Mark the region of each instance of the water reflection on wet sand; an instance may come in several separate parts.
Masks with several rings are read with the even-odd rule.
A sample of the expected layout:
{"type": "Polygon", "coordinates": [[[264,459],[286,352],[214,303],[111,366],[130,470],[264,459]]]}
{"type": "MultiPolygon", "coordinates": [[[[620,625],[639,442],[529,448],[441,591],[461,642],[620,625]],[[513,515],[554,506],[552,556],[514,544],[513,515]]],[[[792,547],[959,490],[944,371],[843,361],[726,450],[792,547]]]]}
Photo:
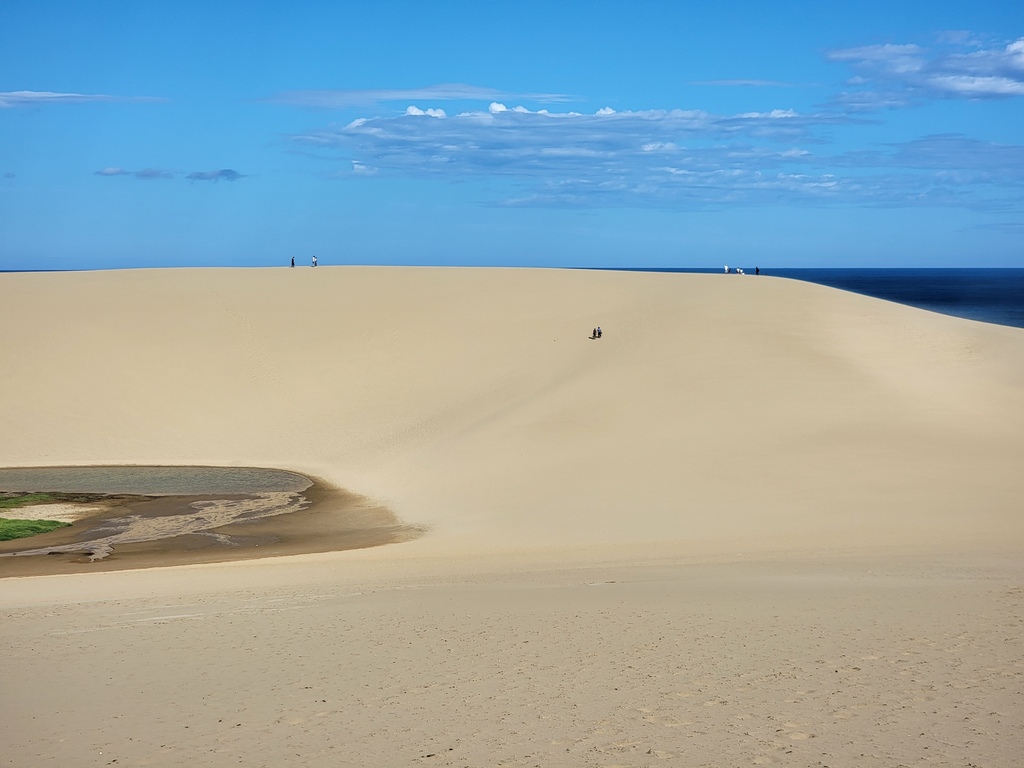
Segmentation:
{"type": "MultiPolygon", "coordinates": [[[[0,542],[0,576],[10,576],[125,569],[361,548],[409,540],[422,534],[422,529],[402,525],[391,511],[364,498],[297,473],[255,468],[181,467],[50,467],[25,469],[0,469],[0,491],[110,493],[109,497],[83,505],[93,511],[70,527],[20,540],[0,542]]],[[[17,517],[17,509],[6,511],[5,517],[17,517]]]]}

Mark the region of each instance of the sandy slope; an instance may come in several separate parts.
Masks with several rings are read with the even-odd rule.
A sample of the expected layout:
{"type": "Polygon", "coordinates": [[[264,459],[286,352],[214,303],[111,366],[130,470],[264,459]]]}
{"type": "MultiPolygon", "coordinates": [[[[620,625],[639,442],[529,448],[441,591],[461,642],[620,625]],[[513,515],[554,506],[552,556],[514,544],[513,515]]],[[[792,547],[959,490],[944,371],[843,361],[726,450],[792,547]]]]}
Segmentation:
{"type": "Polygon", "coordinates": [[[0,465],[100,463],[204,463],[274,466],[310,472],[389,505],[403,521],[432,528],[418,541],[368,551],[193,568],[0,581],[4,652],[20,662],[4,682],[1,718],[8,765],[127,764],[408,765],[647,765],[675,755],[690,764],[893,765],[1011,765],[1024,748],[1017,724],[1024,720],[1021,654],[1024,466],[1024,331],[944,317],[820,287],[766,277],[479,269],[322,268],[287,270],[178,270],[0,276],[1,351],[7,367],[0,381],[0,465]],[[72,732],[52,733],[54,716],[72,732]],[[599,323],[605,338],[586,338],[599,323]]]}
{"type": "Polygon", "coordinates": [[[220,463],[276,466],[311,471],[344,487],[389,503],[402,519],[436,528],[422,546],[478,550],[676,540],[685,548],[854,546],[987,537],[990,541],[1021,534],[1019,465],[1024,447],[1024,332],[939,316],[815,286],[768,278],[518,270],[321,268],[297,270],[178,270],[6,276],[0,284],[5,358],[19,363],[0,383],[0,412],[8,437],[0,447],[0,464],[119,463],[220,463]],[[606,331],[600,342],[586,338],[597,323],[606,331]]]}

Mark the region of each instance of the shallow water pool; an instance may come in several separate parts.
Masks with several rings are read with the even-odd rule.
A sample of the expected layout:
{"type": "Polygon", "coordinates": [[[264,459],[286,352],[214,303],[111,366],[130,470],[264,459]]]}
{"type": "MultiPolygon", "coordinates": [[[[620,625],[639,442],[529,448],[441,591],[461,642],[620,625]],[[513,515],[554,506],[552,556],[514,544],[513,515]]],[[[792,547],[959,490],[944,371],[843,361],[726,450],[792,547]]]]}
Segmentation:
{"type": "Polygon", "coordinates": [[[146,495],[179,495],[244,494],[278,492],[301,492],[313,485],[310,479],[296,473],[278,469],[237,467],[170,466],[87,466],[19,468],[0,468],[0,491],[87,493],[146,495]]]}

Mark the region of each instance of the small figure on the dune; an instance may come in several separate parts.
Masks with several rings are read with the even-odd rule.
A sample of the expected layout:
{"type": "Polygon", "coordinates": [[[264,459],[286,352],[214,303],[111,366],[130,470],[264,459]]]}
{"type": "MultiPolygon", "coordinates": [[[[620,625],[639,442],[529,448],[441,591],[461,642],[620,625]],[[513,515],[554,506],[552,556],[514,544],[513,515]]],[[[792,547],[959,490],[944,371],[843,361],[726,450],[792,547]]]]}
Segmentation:
{"type": "Polygon", "coordinates": [[[731,272],[727,264],[724,268],[725,274],[729,274],[731,272]]]}
{"type": "Polygon", "coordinates": [[[592,331],[591,339],[596,339],[597,337],[597,330],[595,327],[592,331]]]}
{"type": "Polygon", "coordinates": [[[317,267],[318,262],[317,257],[318,256],[314,255],[312,257],[312,267],[317,267]]]}
{"type": "Polygon", "coordinates": [[[755,276],[759,276],[760,273],[759,266],[755,266],[755,276]]]}
{"type": "Polygon", "coordinates": [[[295,266],[295,259],[293,255],[291,258],[291,268],[294,268],[295,266]]]}
{"type": "Polygon", "coordinates": [[[599,340],[602,336],[602,330],[600,326],[598,326],[596,330],[596,336],[599,340]]]}

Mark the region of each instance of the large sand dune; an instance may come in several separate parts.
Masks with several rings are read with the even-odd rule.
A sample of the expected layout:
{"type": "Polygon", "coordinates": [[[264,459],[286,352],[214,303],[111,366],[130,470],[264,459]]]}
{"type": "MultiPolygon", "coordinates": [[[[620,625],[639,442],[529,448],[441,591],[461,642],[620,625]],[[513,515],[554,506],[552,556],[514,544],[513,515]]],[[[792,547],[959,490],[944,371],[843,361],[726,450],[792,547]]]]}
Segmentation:
{"type": "Polygon", "coordinates": [[[1021,659],[1024,462],[1024,331],[942,316],[809,284],[764,277],[541,270],[322,268],[314,269],[137,271],[0,275],[3,374],[0,378],[0,466],[79,464],[238,464],[305,471],[388,506],[403,522],[430,529],[416,541],[360,551],[171,569],[0,581],[5,657],[20,662],[1,685],[6,765],[128,764],[407,765],[647,765],[675,755],[689,764],[896,765],[931,758],[940,765],[1011,765],[1024,750],[1021,659]]]}
{"type": "Polygon", "coordinates": [[[931,314],[830,289],[771,278],[537,270],[320,268],[296,270],[176,270],[6,276],[1,284],[5,359],[12,362],[0,385],[6,439],[0,446],[0,465],[87,463],[222,463],[303,469],[388,504],[404,521],[433,526],[434,535],[416,547],[475,551],[673,541],[680,549],[791,548],[962,542],[962,536],[1001,541],[1024,530],[1016,505],[1024,485],[1024,332],[931,314]],[[599,342],[587,338],[598,323],[605,333],[599,342]]]}

